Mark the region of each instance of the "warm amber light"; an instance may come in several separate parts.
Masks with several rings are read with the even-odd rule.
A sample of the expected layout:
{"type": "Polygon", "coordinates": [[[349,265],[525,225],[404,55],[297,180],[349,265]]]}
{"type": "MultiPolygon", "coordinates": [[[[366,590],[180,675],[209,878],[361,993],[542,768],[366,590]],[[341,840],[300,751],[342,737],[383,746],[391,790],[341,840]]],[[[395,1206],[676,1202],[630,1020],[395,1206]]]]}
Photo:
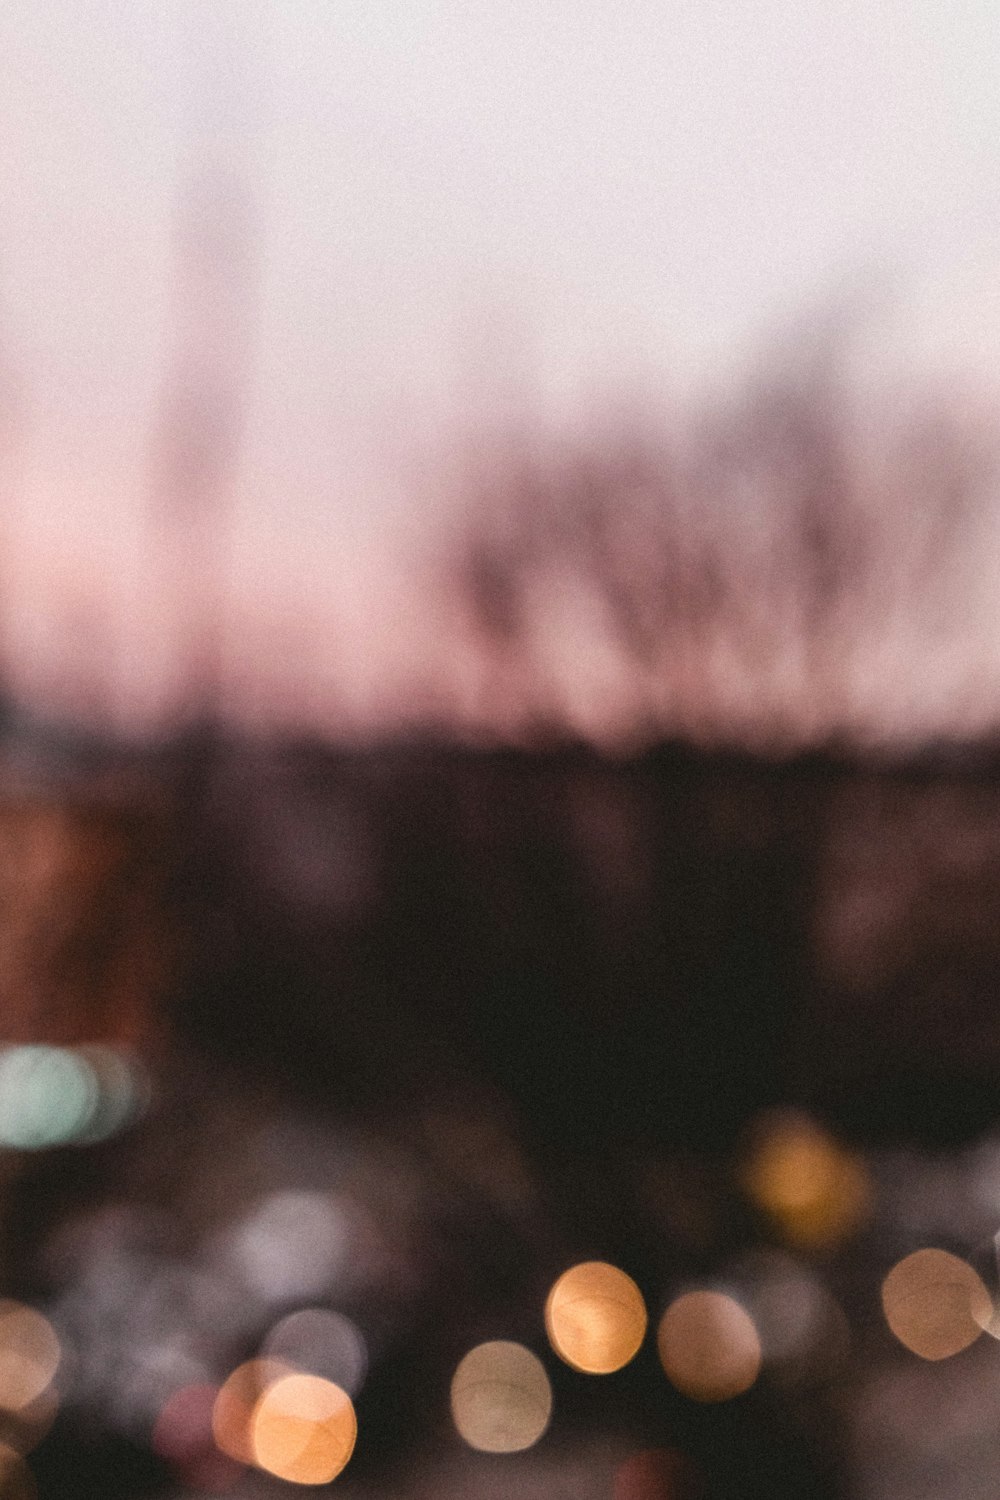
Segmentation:
{"type": "Polygon", "coordinates": [[[0,1495],[5,1500],[37,1500],[38,1492],[37,1486],[31,1471],[19,1453],[4,1445],[0,1445],[0,1495]]]}
{"type": "Polygon", "coordinates": [[[759,1128],[757,1140],[743,1171],[743,1184],[750,1197],[768,1214],[787,1242],[805,1248],[816,1248],[841,1242],[863,1223],[870,1204],[871,1186],[862,1158],[846,1150],[814,1121],[797,1111],[783,1111],[770,1116],[759,1128]]]}
{"type": "MultiPolygon", "coordinates": [[[[0,1409],[0,1449],[8,1448],[23,1456],[31,1452],[48,1433],[59,1411],[59,1397],[55,1386],[51,1385],[42,1395],[16,1411],[6,1408],[0,1409]]],[[[5,1495],[0,1485],[0,1497],[5,1495]]]]}
{"type": "Polygon", "coordinates": [[[222,1452],[244,1464],[255,1462],[250,1428],[254,1410],[260,1398],[270,1386],[289,1373],[289,1367],[284,1362],[269,1358],[248,1360],[236,1368],[221,1387],[216,1397],[212,1413],[212,1431],[216,1444],[222,1452]]]}
{"type": "Polygon", "coordinates": [[[912,1352],[928,1360],[939,1360],[955,1354],[972,1344],[992,1319],[993,1305],[987,1289],[974,1269],[960,1258],[940,1249],[927,1248],[916,1251],[899,1262],[887,1275],[882,1285],[882,1305],[889,1327],[900,1342],[912,1352]]]}
{"type": "Polygon", "coordinates": [[[258,1403],[252,1419],[251,1432],[255,1460],[259,1467],[283,1480],[305,1485],[329,1484],[344,1468],[352,1455],[357,1435],[357,1423],[353,1405],[347,1393],[335,1384],[320,1377],[303,1374],[288,1374],[269,1387],[258,1403]]]}
{"type": "Polygon", "coordinates": [[[533,1446],[545,1432],[551,1416],[552,1396],[549,1380],[540,1361],[525,1347],[514,1342],[496,1341],[477,1346],[462,1359],[454,1375],[451,1390],[452,1415],[458,1432],[471,1447],[483,1452],[506,1453],[521,1451],[533,1446]]]}
{"type": "Polygon", "coordinates": [[[550,1292],[545,1309],[545,1325],[554,1351],[574,1369],[591,1374],[606,1374],[619,1370],[634,1357],[642,1343],[647,1327],[646,1307],[638,1287],[624,1272],[605,1262],[588,1262],[572,1267],[559,1278],[550,1292]]]}
{"type": "Polygon", "coordinates": [[[40,1312],[14,1301],[0,1301],[0,1408],[13,1413],[22,1412],[48,1391],[60,1362],[61,1350],[58,1338],[50,1323],[40,1312]]]}
{"type": "Polygon", "coordinates": [[[700,1402],[717,1402],[732,1398],[748,1390],[756,1380],[761,1364],[761,1345],[753,1320],[744,1308],[730,1296],[716,1291],[703,1290],[688,1293],[675,1300],[665,1312],[658,1331],[659,1354],[667,1376],[682,1393],[700,1402]]]}

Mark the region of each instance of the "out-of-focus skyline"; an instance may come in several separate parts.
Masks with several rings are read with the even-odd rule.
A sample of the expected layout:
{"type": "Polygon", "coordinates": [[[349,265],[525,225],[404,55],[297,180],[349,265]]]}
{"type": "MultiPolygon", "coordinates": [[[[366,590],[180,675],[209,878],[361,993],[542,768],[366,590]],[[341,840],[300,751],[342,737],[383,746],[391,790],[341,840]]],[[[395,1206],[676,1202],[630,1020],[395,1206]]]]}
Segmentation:
{"type": "MultiPolygon", "coordinates": [[[[444,450],[453,425],[470,427],[503,390],[556,417],[617,389],[662,389],[668,401],[726,380],[784,320],[872,272],[917,277],[920,338],[975,374],[992,374],[1000,125],[1000,20],[987,0],[960,0],[946,12],[924,0],[786,7],[772,1],[616,7],[607,0],[510,4],[270,0],[210,5],[9,0],[0,15],[0,333],[6,403],[4,611],[15,682],[38,703],[150,716],[168,691],[173,639],[149,528],[152,453],[176,310],[174,234],[178,205],[209,154],[245,175],[254,201],[255,304],[244,441],[227,541],[229,690],[248,713],[282,698],[305,717],[376,717],[397,683],[436,670],[426,660],[436,621],[398,560],[422,533],[435,486],[414,456],[444,450]],[[279,682],[275,643],[308,634],[311,665],[293,648],[304,683],[279,682]],[[994,309],[979,315],[984,286],[994,309]]],[[[1000,630],[986,609],[976,649],[1000,661],[1000,630]]],[[[983,598],[997,561],[986,548],[983,598]]]]}

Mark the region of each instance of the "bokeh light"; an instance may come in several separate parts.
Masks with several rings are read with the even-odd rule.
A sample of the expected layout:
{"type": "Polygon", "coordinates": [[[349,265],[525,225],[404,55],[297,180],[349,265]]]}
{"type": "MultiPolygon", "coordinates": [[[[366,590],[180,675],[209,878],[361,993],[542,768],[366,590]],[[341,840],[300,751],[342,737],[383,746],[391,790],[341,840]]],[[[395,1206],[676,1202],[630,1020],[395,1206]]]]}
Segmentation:
{"type": "Polygon", "coordinates": [[[0,1301],[0,1408],[13,1413],[25,1412],[49,1391],[59,1366],[62,1352],[58,1336],[46,1317],[37,1310],[14,1301],[0,1301]]]}
{"type": "Polygon", "coordinates": [[[148,1083],[137,1062],[116,1048],[97,1044],[72,1048],[40,1045],[6,1047],[0,1051],[0,1145],[22,1150],[41,1150],[58,1146],[96,1144],[118,1133],[142,1111],[148,1099],[148,1083]]]}
{"type": "Polygon", "coordinates": [[[300,1372],[320,1376],[338,1385],[352,1397],[357,1395],[363,1384],[368,1368],[368,1354],[364,1338],[355,1324],[345,1316],[335,1311],[319,1308],[306,1308],[292,1313],[275,1324],[263,1342],[262,1355],[278,1360],[300,1372]]]}
{"type": "Polygon", "coordinates": [[[115,1429],[143,1442],[168,1399],[182,1387],[218,1382],[235,1349],[252,1348],[260,1330],[261,1308],[237,1281],[228,1281],[197,1257],[163,1253],[170,1222],[151,1208],[143,1215],[111,1202],[103,1211],[73,1219],[63,1226],[46,1259],[51,1275],[63,1287],[51,1303],[51,1315],[66,1350],[65,1394],[69,1403],[107,1412],[115,1429]]]}
{"type": "Polygon", "coordinates": [[[220,1451],[213,1439],[213,1407],[219,1391],[209,1383],[185,1386],[174,1392],[159,1413],[152,1434],[152,1449],[169,1462],[189,1485],[219,1493],[235,1484],[244,1470],[242,1465],[220,1451]]]}
{"type": "Polygon", "coordinates": [[[0,1448],[9,1448],[23,1456],[31,1452],[45,1437],[51,1428],[60,1409],[60,1397],[54,1385],[50,1386],[41,1396],[15,1412],[7,1408],[0,1408],[0,1448]]]}
{"type": "Polygon", "coordinates": [[[255,1408],[251,1429],[254,1458],[259,1467],[284,1480],[305,1485],[329,1484],[344,1468],[352,1455],[357,1435],[357,1420],[348,1394],[332,1382],[307,1374],[289,1374],[269,1386],[255,1408]]]}
{"type": "Polygon", "coordinates": [[[605,1262],[587,1262],[572,1267],[557,1280],[548,1297],[545,1312],[545,1325],[554,1351],[571,1367],[584,1373],[605,1374],[619,1370],[633,1358],[642,1344],[648,1322],[645,1304],[638,1287],[624,1272],[605,1262]]]}
{"type": "Polygon", "coordinates": [[[464,1357],[455,1371],[451,1388],[451,1408],[456,1429],[469,1446],[482,1452],[511,1453],[529,1449],[542,1437],[551,1419],[552,1393],[548,1377],[539,1359],[523,1345],[506,1341],[492,1341],[477,1346],[464,1357]]]}
{"type": "Polygon", "coordinates": [[[148,1102],[149,1088],[148,1081],[138,1062],[117,1048],[95,1044],[76,1049],[76,1055],[89,1066],[96,1084],[96,1098],[88,1120],[75,1138],[82,1145],[97,1144],[119,1133],[143,1112],[148,1102]]]}
{"type": "Polygon", "coordinates": [[[69,1049],[47,1046],[34,1045],[10,1047],[0,1052],[0,1145],[23,1150],[38,1150],[68,1143],[84,1134],[96,1110],[99,1094],[98,1081],[93,1069],[83,1056],[69,1049]]]}
{"type": "Polygon", "coordinates": [[[684,1394],[700,1402],[717,1402],[730,1399],[746,1391],[754,1384],[761,1367],[762,1353],[758,1332],[750,1315],[733,1297],[719,1291],[697,1290],[679,1296],[665,1311],[658,1330],[658,1349],[665,1372],[674,1386],[684,1394]]]}
{"type": "Polygon", "coordinates": [[[975,1320],[985,1333],[1000,1341],[1000,1232],[995,1232],[964,1257],[980,1278],[987,1293],[990,1303],[989,1316],[985,1316],[985,1305],[978,1296],[970,1309],[975,1320]]]}
{"type": "Polygon", "coordinates": [[[816,1249],[838,1244],[860,1228],[870,1211],[872,1183],[862,1158],[844,1148],[806,1114],[789,1110],[770,1113],[758,1121],[755,1138],[742,1172],[743,1185],[750,1198],[761,1208],[789,1244],[805,1249],[816,1249]]]}
{"type": "Polygon", "coordinates": [[[615,1474],[612,1500],[699,1500],[704,1493],[704,1480],[700,1470],[690,1457],[676,1449],[653,1449],[634,1454],[622,1462],[615,1474]]]}
{"type": "Polygon", "coordinates": [[[842,1364],[849,1350],[850,1333],[844,1312],[813,1268],[785,1253],[774,1249],[755,1252],[743,1262],[738,1279],[741,1299],[754,1322],[761,1344],[763,1362],[774,1377],[787,1386],[807,1385],[829,1378],[842,1364]]]}
{"type": "Polygon", "coordinates": [[[21,1455],[10,1447],[0,1444],[0,1497],[4,1500],[37,1500],[38,1490],[33,1474],[21,1455]]]}
{"type": "Polygon", "coordinates": [[[342,1205],[328,1195],[311,1191],[286,1190],[274,1193],[257,1203],[249,1215],[228,1234],[225,1244],[229,1259],[252,1291],[271,1303],[319,1296],[331,1286],[344,1262],[348,1236],[347,1218],[342,1205]]]}
{"type": "Polygon", "coordinates": [[[255,1409],[261,1397],[273,1384],[290,1373],[287,1364],[267,1357],[244,1362],[232,1372],[219,1390],[214,1402],[211,1423],[215,1441],[222,1452],[241,1463],[252,1464],[255,1460],[251,1426],[255,1409]]]}
{"type": "Polygon", "coordinates": [[[212,1429],[212,1415],[219,1388],[208,1384],[184,1386],[172,1395],[163,1407],[154,1426],[152,1437],[152,1448],[161,1456],[185,1466],[191,1458],[215,1447],[212,1429]]]}
{"type": "Polygon", "coordinates": [[[973,1343],[993,1318],[993,1305],[987,1289],[973,1267],[957,1256],[940,1249],[925,1248],[908,1255],[892,1268],[882,1284],[882,1305],[888,1325],[899,1342],[912,1352],[927,1360],[940,1360],[958,1353],[973,1343]]]}

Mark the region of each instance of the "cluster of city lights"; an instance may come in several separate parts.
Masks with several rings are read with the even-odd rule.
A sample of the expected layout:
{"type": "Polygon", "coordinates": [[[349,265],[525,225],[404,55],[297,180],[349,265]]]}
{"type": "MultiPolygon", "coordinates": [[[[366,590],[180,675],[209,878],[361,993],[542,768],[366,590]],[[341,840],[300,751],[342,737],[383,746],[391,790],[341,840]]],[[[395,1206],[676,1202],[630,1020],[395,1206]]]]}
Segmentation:
{"type": "MultiPolygon", "coordinates": [[[[688,1291],[671,1301],[660,1322],[657,1337],[660,1360],[669,1379],[683,1394],[705,1403],[725,1401],[751,1388],[763,1363],[760,1339],[750,1313],[729,1293],[708,1288],[688,1291]]],[[[493,1453],[520,1452],[534,1445],[549,1426],[553,1402],[551,1383],[540,1359],[522,1344],[495,1340],[475,1346],[461,1361],[451,1383],[451,1411],[458,1433],[473,1449],[493,1453]]],[[[604,1262],[587,1262],[568,1269],[553,1285],[545,1306],[545,1325],[552,1350],[575,1371],[590,1375],[610,1375],[625,1367],[640,1350],[648,1328],[647,1306],[637,1285],[620,1269],[604,1262]]]]}
{"type": "Polygon", "coordinates": [[[118,1134],[140,1113],[146,1101],[146,1080],[136,1061],[120,1049],[103,1044],[69,1047],[36,1044],[4,1046],[0,1051],[0,1146],[23,1151],[48,1149],[59,1146],[96,1144],[118,1134]]]}
{"type": "Polygon", "coordinates": [[[336,1382],[294,1367],[282,1361],[265,1358],[247,1362],[234,1371],[215,1396],[212,1411],[212,1431],[218,1448],[238,1463],[252,1465],[288,1482],[306,1485],[328,1484],[341,1473],[352,1455],[357,1435],[357,1421],[351,1396],[336,1382]]]}
{"type": "MultiPolygon", "coordinates": [[[[780,1369],[784,1353],[782,1344],[802,1310],[801,1289],[809,1284],[803,1277],[779,1283],[784,1305],[778,1318],[766,1316],[768,1296],[751,1293],[743,1300],[719,1287],[696,1287],[671,1299],[658,1325],[656,1342],[661,1365],[675,1389],[700,1404],[724,1402],[749,1391],[766,1365],[780,1369]]],[[[882,1299],[887,1324],[902,1346],[930,1361],[960,1353],[985,1331],[1000,1337],[994,1302],[983,1279],[970,1263],[948,1252],[927,1247],[910,1254],[894,1266],[883,1282],[882,1299]]],[[[516,1453],[534,1445],[547,1429],[552,1415],[553,1391],[541,1359],[525,1346],[505,1340],[476,1345],[461,1361],[452,1380],[451,1409],[457,1431],[472,1448],[489,1453],[516,1453]]],[[[591,1262],[571,1267],[554,1284],[545,1307],[545,1325],[552,1350],[577,1372],[606,1376],[624,1367],[639,1351],[647,1330],[646,1304],[638,1287],[623,1271],[607,1263],[591,1262]]],[[[826,1325],[830,1336],[843,1330],[842,1314],[839,1326],[831,1320],[826,1325]]]]}
{"type": "MultiPolygon", "coordinates": [[[[363,1334],[347,1316],[328,1307],[300,1308],[273,1324],[256,1357],[238,1365],[221,1385],[198,1384],[177,1388],[165,1402],[155,1423],[151,1445],[189,1481],[200,1488],[224,1489],[247,1465],[302,1487],[329,1484],[346,1468],[354,1449],[359,1427],[354,1402],[367,1374],[368,1354],[363,1334]]],[[[748,1391],[766,1366],[779,1369],[803,1286],[795,1281],[795,1262],[779,1258],[780,1277],[772,1286],[770,1322],[766,1278],[758,1275],[756,1290],[740,1298],[733,1289],[705,1286],[686,1289],[670,1300],[657,1326],[656,1344],[663,1371],[679,1393],[699,1403],[722,1403],[748,1391]],[[783,1317],[774,1323],[774,1302],[783,1303],[783,1317]]],[[[553,1410],[552,1385],[541,1358],[521,1343],[499,1339],[474,1346],[460,1361],[451,1380],[451,1413],[457,1433],[473,1450],[497,1455],[523,1452],[536,1444],[549,1428],[553,1410]]],[[[941,1249],[923,1248],[898,1261],[883,1281],[882,1298],[887,1325],[903,1346],[930,1361],[958,1353],[984,1332],[996,1333],[994,1300],[972,1263],[941,1249]]],[[[635,1358],[648,1334],[647,1305],[636,1283],[620,1269],[602,1261],[569,1267],[553,1284],[544,1308],[544,1326],[553,1352],[579,1374],[611,1376],[635,1358]]],[[[0,1411],[4,1417],[0,1447],[0,1494],[31,1498],[35,1488],[23,1458],[47,1432],[59,1405],[54,1381],[63,1359],[59,1337],[42,1312],[12,1301],[0,1302],[0,1411]]],[[[665,1451],[629,1459],[633,1468],[676,1464],[682,1457],[665,1451]]]]}
{"type": "MultiPolygon", "coordinates": [[[[538,1311],[539,1333],[554,1357],[582,1377],[614,1377],[651,1341],[666,1380],[685,1399],[707,1405],[725,1403],[748,1393],[762,1376],[780,1386],[825,1382],[842,1367],[850,1343],[847,1318],[821,1276],[823,1256],[863,1224],[874,1194],[862,1161],[804,1116],[785,1111],[760,1120],[737,1169],[747,1198],[770,1224],[771,1247],[758,1246],[730,1262],[723,1279],[674,1286],[652,1328],[647,1298],[627,1272],[602,1260],[573,1264],[556,1278],[538,1311]]],[[[269,1309],[266,1331],[256,1323],[252,1357],[230,1368],[222,1341],[216,1358],[205,1343],[189,1374],[162,1362],[179,1329],[165,1328],[155,1356],[164,1379],[137,1432],[190,1488],[222,1493],[249,1469],[299,1487],[328,1485],[348,1467],[358,1438],[356,1403],[368,1377],[369,1350],[364,1333],[348,1315],[326,1304],[351,1244],[347,1208],[339,1199],[300,1190],[264,1195],[214,1248],[234,1257],[246,1301],[269,1309]]],[[[13,1301],[0,1301],[0,1495],[32,1500],[37,1490],[26,1458],[49,1430],[63,1401],[88,1405],[80,1321],[13,1301]]],[[[909,1354],[934,1362],[959,1354],[986,1333],[1000,1340],[997,1243],[967,1257],[926,1245],[896,1261],[881,1284],[886,1327],[909,1354]]],[[[450,1412],[457,1439],[479,1454],[522,1454],[541,1441],[553,1421],[555,1397],[544,1353],[502,1336],[467,1349],[450,1376],[450,1412]]],[[[616,1471],[614,1500],[688,1492],[679,1467],[694,1461],[665,1449],[631,1454],[616,1471]]],[[[223,1314],[208,1269],[202,1267],[204,1327],[223,1314]]],[[[97,1049],[6,1049],[0,1062],[32,1050],[91,1060],[97,1049]]],[[[240,1320],[225,1336],[230,1350],[245,1337],[240,1320]]],[[[119,1278],[129,1269],[104,1245],[119,1278]]],[[[135,1263],[134,1275],[153,1276],[145,1262],[135,1263]]],[[[103,1314],[93,1330],[103,1343],[103,1314]]]]}
{"type": "MultiPolygon", "coordinates": [[[[660,1365],[676,1390],[699,1403],[721,1403],[748,1392],[765,1368],[779,1381],[827,1378],[844,1360],[848,1342],[847,1318],[812,1267],[789,1252],[761,1250],[734,1269],[733,1284],[685,1288],[668,1303],[655,1332],[660,1365]]],[[[872,1208],[873,1188],[864,1162],[802,1113],[783,1110],[760,1119],[741,1165],[741,1186],[774,1232],[794,1252],[826,1251],[836,1247],[864,1226],[872,1208]]],[[[985,1280],[969,1262],[943,1250],[926,1248],[905,1257],[887,1274],[881,1292],[889,1330],[908,1351],[934,1361],[962,1351],[985,1331],[1000,1339],[1000,1321],[985,1280]]],[[[458,1433],[474,1449],[492,1453],[519,1452],[535,1444],[546,1431],[552,1416],[553,1390],[541,1360],[524,1345],[497,1340],[475,1346],[461,1361],[452,1379],[451,1410],[458,1433]]],[[[601,1261],[572,1266],[553,1285],[545,1305],[545,1328],[552,1351],[575,1371],[606,1376],[622,1369],[638,1352],[647,1334],[648,1314],[640,1288],[621,1270],[601,1261]]],[[[998,1277],[994,1247],[991,1274],[998,1277]]]]}
{"type": "Polygon", "coordinates": [[[302,1308],[280,1319],[268,1333],[257,1356],[238,1365],[219,1386],[195,1384],[174,1393],[161,1410],[154,1430],[153,1447],[192,1483],[217,1488],[228,1473],[251,1467],[298,1485],[327,1485],[343,1470],[352,1455],[358,1431],[353,1399],[365,1380],[369,1357],[362,1333],[348,1317],[329,1308],[302,1308]]]}

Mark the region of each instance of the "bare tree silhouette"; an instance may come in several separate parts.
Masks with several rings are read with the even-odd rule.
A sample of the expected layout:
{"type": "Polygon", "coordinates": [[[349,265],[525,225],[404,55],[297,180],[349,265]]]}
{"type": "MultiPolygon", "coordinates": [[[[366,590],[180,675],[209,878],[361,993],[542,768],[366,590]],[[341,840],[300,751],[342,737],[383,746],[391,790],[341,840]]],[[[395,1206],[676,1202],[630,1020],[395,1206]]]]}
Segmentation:
{"type": "Polygon", "coordinates": [[[486,663],[484,692],[526,695],[541,718],[559,720],[558,685],[545,670],[545,624],[569,588],[589,629],[580,650],[602,643],[635,688],[651,739],[663,733],[776,744],[857,738],[867,733],[856,683],[867,654],[879,651],[902,621],[916,650],[948,638],[962,618],[963,592],[983,520],[990,513],[997,458],[994,440],[942,401],[895,412],[886,402],[884,427],[873,433],[852,389],[846,338],[785,362],[741,392],[701,413],[685,428],[647,414],[614,428],[599,419],[585,438],[530,440],[524,434],[488,453],[466,478],[471,504],[445,570],[486,663]]]}

